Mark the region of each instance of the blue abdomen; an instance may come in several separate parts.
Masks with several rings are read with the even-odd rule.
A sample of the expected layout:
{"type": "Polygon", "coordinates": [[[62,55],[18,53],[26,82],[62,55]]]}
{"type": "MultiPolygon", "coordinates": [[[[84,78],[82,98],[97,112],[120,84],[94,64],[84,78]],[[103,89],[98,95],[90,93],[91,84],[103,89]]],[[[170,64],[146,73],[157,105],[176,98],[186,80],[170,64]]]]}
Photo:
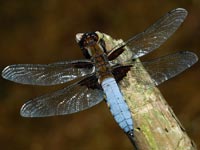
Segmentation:
{"type": "Polygon", "coordinates": [[[102,83],[102,87],[106,95],[106,97],[107,103],[110,108],[110,110],[112,114],[113,115],[115,120],[119,125],[126,133],[132,131],[133,129],[133,123],[130,111],[127,104],[126,103],[122,94],[114,78],[105,78],[102,83]]]}

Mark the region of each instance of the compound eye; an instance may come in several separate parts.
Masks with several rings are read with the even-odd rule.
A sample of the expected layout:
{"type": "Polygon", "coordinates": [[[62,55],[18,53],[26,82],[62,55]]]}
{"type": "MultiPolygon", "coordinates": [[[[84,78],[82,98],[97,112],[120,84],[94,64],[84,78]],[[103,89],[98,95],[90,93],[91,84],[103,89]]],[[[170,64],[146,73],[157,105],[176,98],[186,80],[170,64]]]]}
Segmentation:
{"type": "Polygon", "coordinates": [[[92,38],[95,39],[93,40],[97,42],[98,41],[98,37],[96,33],[92,35],[92,38]]]}

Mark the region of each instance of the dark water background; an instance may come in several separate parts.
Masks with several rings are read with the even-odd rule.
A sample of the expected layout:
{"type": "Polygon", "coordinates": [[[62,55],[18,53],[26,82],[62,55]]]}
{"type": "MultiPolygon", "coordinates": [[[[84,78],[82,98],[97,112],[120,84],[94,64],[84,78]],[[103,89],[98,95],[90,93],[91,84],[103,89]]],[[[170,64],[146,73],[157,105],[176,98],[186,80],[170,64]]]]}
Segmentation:
{"type": "MultiPolygon", "coordinates": [[[[160,17],[170,10],[178,7],[182,7],[188,10],[189,14],[183,25],[163,46],[146,57],[141,59],[145,60],[182,50],[190,50],[196,53],[200,58],[200,0],[153,0],[149,1],[141,0],[118,0],[114,1],[102,0],[89,1],[77,0],[70,1],[60,0],[51,0],[47,1],[43,0],[22,0],[18,1],[10,0],[0,0],[0,70],[9,64],[22,63],[47,63],[70,59],[78,59],[83,57],[79,48],[75,41],[75,34],[79,32],[93,31],[98,30],[111,35],[116,38],[127,39],[133,35],[140,32],[153,23],[160,17]]],[[[16,84],[2,79],[0,79],[0,150],[71,150],[94,149],[98,150],[107,149],[131,149],[131,145],[126,137],[114,121],[104,102],[88,110],[72,115],[46,118],[32,119],[22,118],[19,114],[19,110],[23,103],[29,99],[65,86],[46,87],[32,86],[16,84]]],[[[159,88],[170,105],[173,109],[190,136],[200,148],[200,63],[196,63],[192,68],[178,76],[163,84],[159,88]]]]}

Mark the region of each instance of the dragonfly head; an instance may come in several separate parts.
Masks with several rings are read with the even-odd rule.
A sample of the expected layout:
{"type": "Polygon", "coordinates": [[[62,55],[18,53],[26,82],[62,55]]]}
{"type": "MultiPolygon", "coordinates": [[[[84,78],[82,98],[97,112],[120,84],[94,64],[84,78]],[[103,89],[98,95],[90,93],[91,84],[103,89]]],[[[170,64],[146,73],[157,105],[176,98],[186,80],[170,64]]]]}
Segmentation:
{"type": "Polygon", "coordinates": [[[93,46],[97,44],[99,39],[98,35],[94,32],[87,32],[83,34],[81,33],[77,34],[76,36],[76,40],[79,44],[80,46],[85,48],[93,46]]]}
{"type": "Polygon", "coordinates": [[[98,50],[98,53],[100,53],[104,52],[105,42],[103,42],[102,38],[100,38],[98,34],[100,32],[96,31],[98,32],[92,32],[80,33],[76,34],[76,40],[83,52],[84,56],[88,59],[90,59],[95,52],[96,54],[98,50]]]}

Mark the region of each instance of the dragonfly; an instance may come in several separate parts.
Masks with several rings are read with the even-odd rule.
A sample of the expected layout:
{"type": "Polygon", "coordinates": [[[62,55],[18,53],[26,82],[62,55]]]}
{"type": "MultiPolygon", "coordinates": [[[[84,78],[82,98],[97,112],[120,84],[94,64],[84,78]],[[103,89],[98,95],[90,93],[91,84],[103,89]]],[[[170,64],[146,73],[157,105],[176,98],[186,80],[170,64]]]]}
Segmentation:
{"type": "Polygon", "coordinates": [[[23,84],[39,85],[46,86],[61,84],[74,80],[74,82],[62,89],[30,100],[23,105],[20,112],[21,116],[26,117],[45,117],[50,116],[72,114],[89,108],[105,100],[115,120],[123,130],[123,131],[134,138],[133,129],[133,120],[128,106],[120,89],[119,84],[130,70],[139,63],[141,63],[149,74],[153,82],[153,85],[158,85],[182,72],[197,62],[198,58],[195,53],[188,51],[182,51],[148,61],[144,62],[137,62],[136,60],[158,48],[175,32],[187,16],[187,11],[182,8],[177,8],[167,13],[143,32],[136,35],[124,42],[123,41],[115,44],[114,40],[108,40],[110,36],[104,33],[97,31],[93,32],[79,33],[76,36],[76,40],[86,59],[79,60],[65,61],[48,64],[16,64],[8,66],[2,71],[2,77],[8,80],[23,84]],[[120,58],[124,55],[123,59],[120,58]]]}

